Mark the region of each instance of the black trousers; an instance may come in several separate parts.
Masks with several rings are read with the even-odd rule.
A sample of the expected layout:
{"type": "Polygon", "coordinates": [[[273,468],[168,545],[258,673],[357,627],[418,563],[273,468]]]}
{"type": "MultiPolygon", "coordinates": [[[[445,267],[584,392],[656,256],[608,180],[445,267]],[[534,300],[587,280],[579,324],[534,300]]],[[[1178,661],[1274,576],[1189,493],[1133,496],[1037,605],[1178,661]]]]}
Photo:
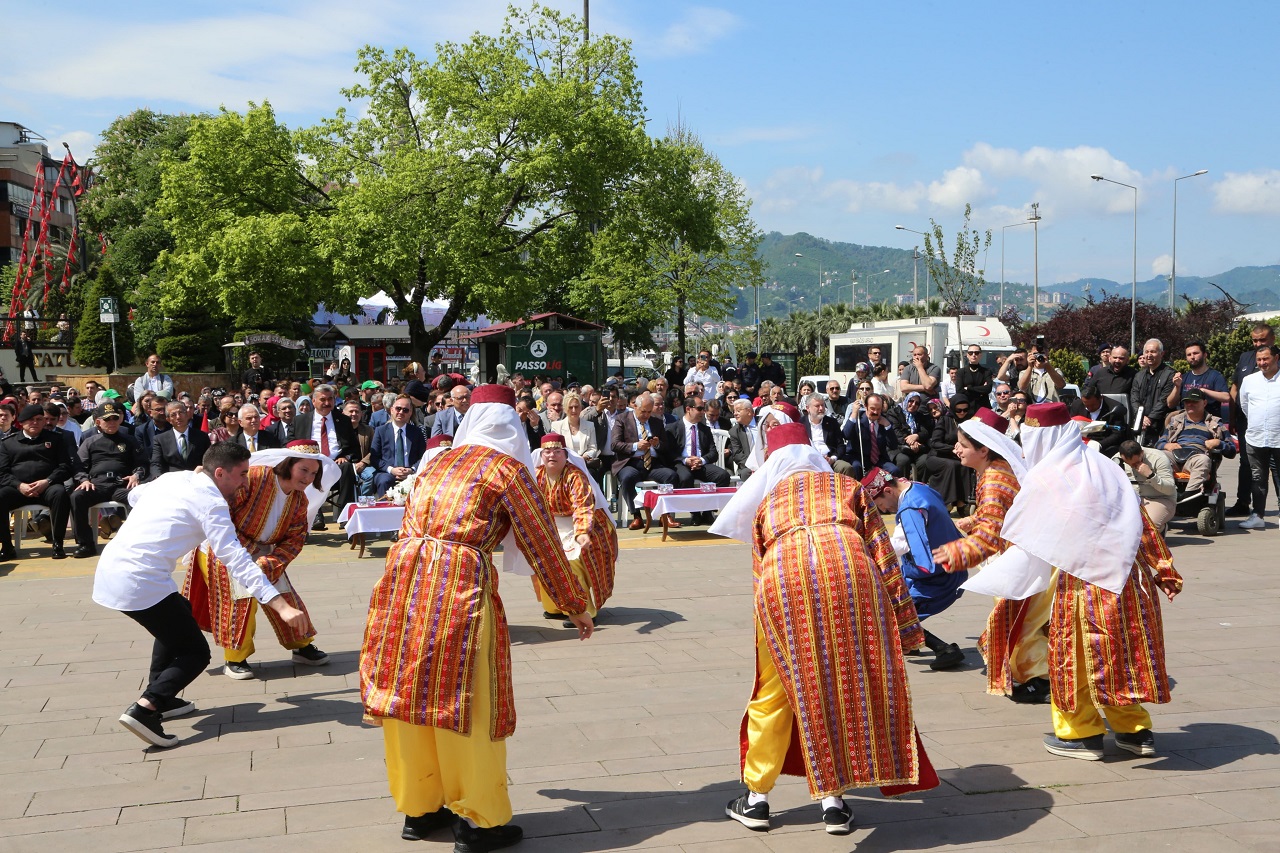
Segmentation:
{"type": "MultiPolygon", "coordinates": [[[[1247,462],[1252,471],[1252,512],[1263,516],[1268,490],[1268,478],[1274,480],[1278,499],[1280,499],[1280,473],[1277,469],[1280,464],[1280,448],[1248,446],[1247,462]]],[[[1244,459],[1241,466],[1244,467],[1244,459]]]]}
{"type": "Polygon", "coordinates": [[[211,660],[209,645],[193,616],[189,601],[178,592],[174,592],[153,606],[140,611],[124,611],[126,615],[138,623],[155,638],[151,661],[148,685],[142,696],[154,703],[173,698],[200,675],[211,660]]]}
{"type": "Polygon", "coordinates": [[[652,480],[661,484],[676,482],[676,472],[669,468],[658,467],[657,462],[652,469],[645,469],[640,458],[633,458],[617,472],[617,477],[620,491],[627,507],[633,516],[635,515],[634,501],[638,483],[648,480],[652,480]]]}
{"type": "Polygon", "coordinates": [[[53,543],[60,545],[64,542],[70,507],[67,491],[62,484],[50,484],[39,498],[26,497],[15,487],[0,487],[0,544],[12,548],[12,539],[10,523],[10,513],[19,507],[31,504],[40,504],[48,507],[51,518],[53,543]]]}
{"type": "Polygon", "coordinates": [[[691,488],[695,482],[711,482],[720,487],[728,487],[731,475],[725,469],[713,464],[707,464],[695,471],[678,462],[674,470],[676,476],[677,488],[691,488]]]}
{"type": "Polygon", "coordinates": [[[73,535],[78,545],[96,549],[96,530],[91,529],[88,521],[89,511],[95,505],[112,501],[128,504],[128,489],[123,485],[109,487],[95,487],[87,490],[73,489],[70,496],[73,535]]]}
{"type": "Polygon", "coordinates": [[[18,365],[20,373],[20,382],[26,381],[26,376],[29,371],[31,377],[31,381],[38,382],[39,378],[36,372],[34,361],[27,361],[19,360],[18,365]]]}

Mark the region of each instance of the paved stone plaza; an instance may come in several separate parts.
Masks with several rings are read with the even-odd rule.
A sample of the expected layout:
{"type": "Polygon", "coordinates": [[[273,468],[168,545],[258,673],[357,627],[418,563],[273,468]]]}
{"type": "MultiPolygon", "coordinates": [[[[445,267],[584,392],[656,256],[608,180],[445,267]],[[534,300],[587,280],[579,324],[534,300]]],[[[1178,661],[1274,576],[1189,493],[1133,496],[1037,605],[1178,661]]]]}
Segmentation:
{"type": "MultiPolygon", "coordinates": [[[[1051,757],[1040,744],[1049,729],[1049,710],[987,695],[975,644],[991,600],[970,594],[929,627],[970,652],[968,668],[934,674],[922,656],[908,659],[918,725],[944,784],[921,798],[889,802],[865,790],[851,797],[858,829],[845,839],[825,835],[802,780],[785,779],[771,797],[775,829],[758,835],[723,817],[724,805],[738,789],[737,731],[753,675],[749,551],[693,528],[667,543],[626,533],[608,622],[586,643],[543,617],[527,583],[504,575],[501,588],[511,624],[519,724],[509,745],[511,793],[527,853],[594,851],[870,851],[980,848],[1036,851],[1169,850],[1280,850],[1280,530],[1237,532],[1233,520],[1228,534],[1213,541],[1178,532],[1169,537],[1187,591],[1164,611],[1174,700],[1153,710],[1159,756],[1144,760],[1116,750],[1108,737],[1105,763],[1051,757]]],[[[0,852],[202,850],[215,851],[390,851],[450,849],[448,832],[417,846],[399,839],[400,820],[387,793],[380,732],[361,723],[356,659],[369,591],[381,568],[386,542],[358,561],[332,526],[308,545],[290,575],[306,601],[332,663],[320,670],[291,665],[264,624],[257,636],[259,681],[232,681],[212,668],[186,691],[200,711],[165,725],[185,739],[178,748],[145,750],[115,719],[140,692],[152,642],[134,622],[90,602],[92,561],[51,561],[44,543],[27,543],[27,558],[0,571],[0,852]]]]}

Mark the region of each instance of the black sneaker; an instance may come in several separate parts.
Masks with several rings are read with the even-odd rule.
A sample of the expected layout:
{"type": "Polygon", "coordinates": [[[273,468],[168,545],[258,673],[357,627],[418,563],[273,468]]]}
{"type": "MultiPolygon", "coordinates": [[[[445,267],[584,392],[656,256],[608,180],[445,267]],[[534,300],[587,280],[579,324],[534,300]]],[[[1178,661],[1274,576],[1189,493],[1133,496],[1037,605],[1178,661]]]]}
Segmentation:
{"type": "Polygon", "coordinates": [[[823,811],[823,822],[826,833],[834,835],[845,835],[852,832],[854,820],[851,808],[843,802],[840,808],[828,808],[823,811]]]}
{"type": "Polygon", "coordinates": [[[564,615],[563,613],[555,613],[548,611],[544,610],[543,614],[543,618],[549,620],[559,620],[563,619],[564,615]]]}
{"type": "Polygon", "coordinates": [[[17,560],[19,556],[19,554],[12,544],[0,547],[0,561],[7,562],[17,560]]]}
{"type": "Polygon", "coordinates": [[[157,709],[160,713],[162,718],[166,720],[184,716],[193,713],[196,709],[195,703],[180,697],[174,697],[155,702],[157,709]]]}
{"type": "Polygon", "coordinates": [[[256,674],[247,661],[236,662],[230,661],[226,661],[224,667],[224,673],[227,677],[238,680],[247,680],[255,678],[256,674]]]}
{"type": "Polygon", "coordinates": [[[162,725],[162,717],[159,711],[144,708],[134,702],[118,719],[120,723],[127,729],[141,739],[149,744],[165,748],[176,746],[181,741],[177,736],[164,733],[162,725]]]}
{"type": "Polygon", "coordinates": [[[523,837],[523,831],[520,826],[509,824],[488,828],[473,828],[464,820],[459,820],[454,827],[455,840],[454,853],[483,853],[511,846],[521,841],[523,837]]]}
{"type": "Polygon", "coordinates": [[[300,664],[312,666],[322,666],[328,663],[328,654],[318,649],[313,643],[292,652],[292,662],[296,664],[300,664]]]}
{"type": "Polygon", "coordinates": [[[1134,733],[1115,733],[1115,742],[1118,747],[1139,756],[1152,756],[1156,754],[1154,743],[1154,733],[1148,729],[1134,733]]]}
{"type": "Polygon", "coordinates": [[[1246,502],[1238,502],[1225,511],[1226,516],[1231,517],[1246,517],[1251,514],[1250,505],[1246,502]]]}
{"type": "Polygon", "coordinates": [[[769,819],[769,807],[767,802],[761,802],[754,805],[749,805],[749,793],[744,794],[729,802],[725,810],[726,815],[754,831],[768,830],[770,826],[769,819]]]}
{"type": "Polygon", "coordinates": [[[965,653],[954,643],[948,646],[946,651],[937,653],[934,660],[930,664],[930,668],[935,671],[955,668],[963,664],[965,660],[965,653]]]}
{"type": "Polygon", "coordinates": [[[1027,704],[1049,704],[1051,694],[1050,683],[1046,678],[1031,678],[1028,682],[1015,685],[1009,698],[1016,703],[1027,704]]]}
{"type": "Polygon", "coordinates": [[[1044,744],[1047,751],[1054,755],[1091,761],[1102,760],[1104,756],[1104,742],[1103,735],[1097,735],[1080,739],[1063,739],[1050,734],[1044,738],[1044,744]]]}
{"type": "Polygon", "coordinates": [[[452,825],[455,816],[448,808],[443,807],[437,811],[414,817],[406,815],[402,832],[402,839],[419,841],[424,840],[434,831],[452,825]]]}

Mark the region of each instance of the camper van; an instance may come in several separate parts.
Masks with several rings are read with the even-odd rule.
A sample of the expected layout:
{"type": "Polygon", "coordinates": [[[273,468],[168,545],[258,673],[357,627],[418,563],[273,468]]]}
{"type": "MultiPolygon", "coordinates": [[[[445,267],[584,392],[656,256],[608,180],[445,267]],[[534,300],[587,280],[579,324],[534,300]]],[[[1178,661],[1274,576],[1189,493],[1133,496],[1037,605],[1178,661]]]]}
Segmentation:
{"type": "Polygon", "coordinates": [[[606,380],[614,375],[621,369],[625,380],[629,382],[638,376],[648,379],[654,378],[662,374],[655,369],[653,360],[639,356],[628,356],[621,362],[616,358],[607,359],[607,371],[606,380]]]}
{"type": "Polygon", "coordinates": [[[874,345],[881,347],[881,359],[890,366],[890,382],[894,379],[897,363],[911,360],[911,352],[918,344],[928,348],[931,361],[944,367],[963,365],[963,348],[976,344],[984,350],[980,361],[994,372],[998,371],[997,356],[1010,354],[1015,347],[1005,326],[996,317],[960,316],[855,323],[848,332],[831,335],[829,341],[829,375],[846,387],[853,376],[857,364],[867,360],[867,349],[874,345]]]}

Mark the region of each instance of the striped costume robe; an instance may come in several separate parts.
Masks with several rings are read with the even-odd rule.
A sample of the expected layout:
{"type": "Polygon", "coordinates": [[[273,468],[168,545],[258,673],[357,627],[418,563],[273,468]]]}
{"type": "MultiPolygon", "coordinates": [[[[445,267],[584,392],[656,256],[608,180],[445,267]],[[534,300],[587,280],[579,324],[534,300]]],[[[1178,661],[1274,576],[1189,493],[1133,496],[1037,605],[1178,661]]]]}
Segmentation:
{"type": "Polygon", "coordinates": [[[879,571],[894,612],[902,651],[909,652],[922,648],[924,644],[924,632],[913,600],[902,571],[901,563],[894,549],[889,531],[884,524],[881,514],[872,501],[863,499],[858,500],[860,518],[853,520],[854,529],[863,542],[879,571]]]}
{"type": "MultiPolygon", "coordinates": [[[[1014,682],[1024,683],[1033,678],[1047,678],[1047,631],[1052,595],[1052,580],[1050,588],[1023,600],[996,599],[988,617],[986,629],[979,639],[979,650],[987,664],[987,692],[994,695],[1006,695],[1012,692],[1014,682]]],[[[975,569],[985,561],[1004,552],[1009,545],[1001,536],[1005,516],[1021,487],[1008,463],[1002,460],[994,460],[980,477],[976,489],[976,508],[974,514],[956,523],[965,536],[942,547],[949,570],[975,569]]]]}
{"type": "MultiPolygon", "coordinates": [[[[249,466],[246,486],[238,491],[230,502],[231,517],[242,545],[257,541],[274,545],[270,554],[256,558],[256,563],[289,605],[308,615],[302,627],[291,628],[270,608],[262,608],[282,646],[294,649],[306,644],[316,633],[303,602],[285,576],[286,570],[302,549],[308,530],[308,504],[304,489],[285,495],[279,488],[274,470],[266,465],[249,466]]],[[[203,629],[211,632],[217,646],[228,649],[238,649],[244,644],[246,626],[254,600],[246,594],[238,598],[226,567],[205,544],[193,557],[184,580],[183,594],[191,602],[194,616],[203,629]],[[198,564],[201,559],[208,568],[209,579],[207,584],[198,564]]]]}
{"type": "Polygon", "coordinates": [[[382,717],[471,735],[472,683],[475,672],[484,666],[490,678],[491,711],[489,737],[497,741],[514,733],[516,718],[511,677],[510,641],[492,553],[509,531],[543,586],[567,614],[586,611],[586,594],[573,577],[553,520],[527,467],[504,453],[474,444],[440,454],[427,463],[412,489],[399,537],[389,552],[384,573],[373,589],[360,660],[361,695],[367,716],[375,724],[382,717]],[[484,613],[493,613],[494,642],[489,660],[475,655],[484,613]]]}
{"type": "Polygon", "coordinates": [[[1170,686],[1166,666],[1158,580],[1173,580],[1180,591],[1183,580],[1174,567],[1166,542],[1142,509],[1143,532],[1136,558],[1123,590],[1117,595],[1059,570],[1057,574],[1049,626],[1049,668],[1053,705],[1066,712],[1076,712],[1076,682],[1075,637],[1081,633],[1089,695],[1097,707],[1118,707],[1170,701],[1170,686]]]}
{"type": "MultiPolygon", "coordinates": [[[[935,787],[939,782],[915,730],[897,617],[883,577],[858,531],[864,524],[867,503],[857,480],[832,473],[801,472],[787,477],[768,496],[756,513],[753,537],[753,558],[755,617],[785,689],[794,719],[789,749],[781,773],[807,776],[811,798],[838,795],[854,787],[879,786],[889,795],[935,787]]],[[[744,766],[748,747],[747,721],[744,716],[741,741],[744,766]]],[[[758,660],[756,690],[760,687],[758,660]]]]}
{"type": "Polygon", "coordinates": [[[580,561],[596,609],[602,608],[613,591],[616,561],[618,556],[618,541],[613,522],[605,511],[596,507],[595,495],[586,475],[574,465],[566,464],[559,478],[552,483],[544,466],[536,469],[537,484],[547,503],[548,508],[554,516],[572,519],[572,537],[587,534],[590,541],[582,549],[574,562],[580,561]]]}

